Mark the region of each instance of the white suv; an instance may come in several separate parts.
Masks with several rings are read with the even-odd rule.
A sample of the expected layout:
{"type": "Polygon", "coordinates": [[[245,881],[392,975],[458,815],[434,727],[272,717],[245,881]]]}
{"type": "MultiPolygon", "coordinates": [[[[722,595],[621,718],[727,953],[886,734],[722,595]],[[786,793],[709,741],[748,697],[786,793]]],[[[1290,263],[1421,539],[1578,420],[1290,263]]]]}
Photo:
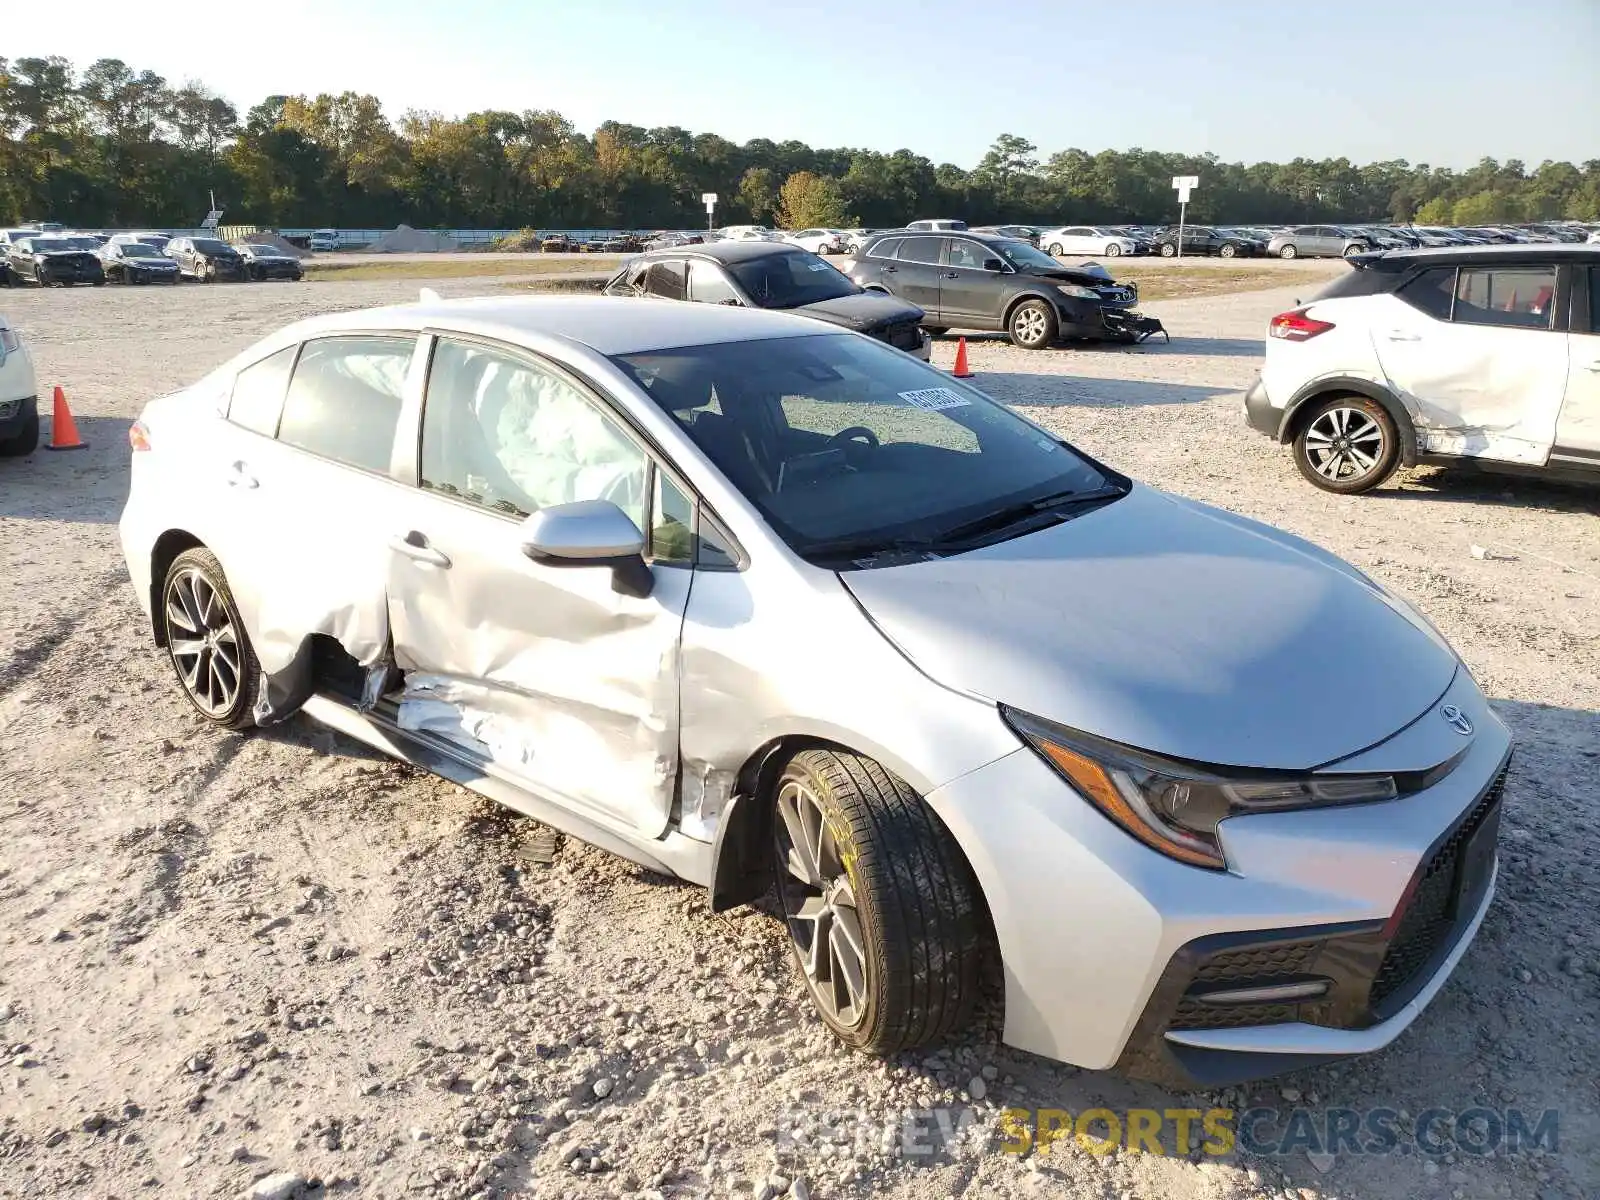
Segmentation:
{"type": "Polygon", "coordinates": [[[1497,245],[1366,255],[1310,302],[1271,318],[1262,375],[1245,396],[1244,411],[1248,425],[1293,447],[1295,462],[1307,480],[1326,491],[1362,493],[1383,483],[1400,465],[1460,463],[1600,482],[1600,249],[1578,245],[1497,245]]]}

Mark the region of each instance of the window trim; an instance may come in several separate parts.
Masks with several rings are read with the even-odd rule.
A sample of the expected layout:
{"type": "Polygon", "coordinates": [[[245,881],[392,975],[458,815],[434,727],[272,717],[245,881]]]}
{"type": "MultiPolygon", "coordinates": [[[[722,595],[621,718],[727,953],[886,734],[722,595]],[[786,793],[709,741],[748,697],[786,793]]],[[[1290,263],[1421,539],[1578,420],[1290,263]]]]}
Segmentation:
{"type": "MultiPolygon", "coordinates": [[[[222,419],[235,429],[247,434],[276,442],[289,387],[305,341],[297,341],[270,352],[234,370],[230,379],[225,406],[222,412],[222,419]],[[288,375],[285,380],[284,391],[278,406],[276,419],[271,434],[252,429],[234,420],[231,414],[234,394],[240,375],[264,363],[276,355],[293,350],[288,375]]],[[[288,447],[298,451],[299,447],[288,447]]]]}
{"type": "Polygon", "coordinates": [[[693,295],[693,264],[697,263],[708,269],[715,270],[744,307],[757,307],[722,261],[711,255],[687,255],[684,260],[686,270],[685,281],[685,301],[690,302],[709,303],[705,301],[696,301],[693,295]]]}
{"type": "Polygon", "coordinates": [[[914,266],[928,266],[939,267],[945,264],[950,235],[944,232],[930,232],[918,231],[904,238],[900,247],[897,247],[893,262],[904,262],[914,266]],[[906,243],[917,238],[929,238],[940,243],[935,260],[917,260],[900,257],[906,243]]]}

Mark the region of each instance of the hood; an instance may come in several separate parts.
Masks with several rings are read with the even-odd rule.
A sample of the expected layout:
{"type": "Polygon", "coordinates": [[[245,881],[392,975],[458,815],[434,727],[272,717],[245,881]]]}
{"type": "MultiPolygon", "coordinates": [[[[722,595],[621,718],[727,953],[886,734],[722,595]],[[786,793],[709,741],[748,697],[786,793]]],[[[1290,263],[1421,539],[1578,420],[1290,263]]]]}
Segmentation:
{"type": "Polygon", "coordinates": [[[1169,756],[1217,765],[1304,770],[1343,758],[1389,737],[1417,717],[1447,689],[1458,666],[1454,653],[1429,625],[1340,560],[1305,541],[1255,522],[1137,485],[1127,497],[1042,531],[951,558],[845,573],[841,577],[877,626],[925,673],[946,686],[997,701],[1098,736],[1169,756]]]}
{"type": "Polygon", "coordinates": [[[850,329],[860,331],[908,321],[921,321],[926,314],[921,308],[894,297],[871,292],[863,292],[820,301],[785,310],[812,317],[850,329]]]}

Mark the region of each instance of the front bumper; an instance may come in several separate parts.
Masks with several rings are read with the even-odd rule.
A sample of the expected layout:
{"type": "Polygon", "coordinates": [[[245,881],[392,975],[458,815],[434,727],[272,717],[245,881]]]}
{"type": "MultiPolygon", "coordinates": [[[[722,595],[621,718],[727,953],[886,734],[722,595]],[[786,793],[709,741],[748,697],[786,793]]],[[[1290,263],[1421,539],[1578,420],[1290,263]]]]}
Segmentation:
{"type": "Polygon", "coordinates": [[[1262,377],[1258,374],[1245,395],[1243,406],[1246,423],[1251,429],[1278,440],[1282,419],[1282,411],[1272,405],[1262,377]]]}
{"type": "MultiPolygon", "coordinates": [[[[1492,895],[1499,780],[1510,751],[1510,736],[1464,669],[1438,702],[1459,705],[1477,731],[1456,768],[1426,790],[1384,803],[1230,818],[1220,826],[1229,871],[1190,868],[1147,849],[1082,800],[1035,754],[1023,749],[930,793],[927,800],[958,839],[984,890],[1002,956],[1006,1001],[1004,1040],[1015,1047],[1096,1070],[1112,1067],[1177,1085],[1239,1081],[1380,1048],[1404,1031],[1442,986],[1472,938],[1492,895]],[[1195,983],[1248,984],[1309,976],[1333,980],[1327,998],[1297,1006],[1233,1005],[1225,1025],[1201,1012],[1195,983]],[[1483,807],[1473,830],[1489,830],[1471,846],[1476,873],[1466,889],[1440,888],[1440,849],[1483,807]],[[1201,978],[1201,971],[1222,953],[1245,963],[1232,977],[1201,978]]],[[[1349,770],[1409,770],[1450,757],[1453,734],[1444,721],[1419,721],[1350,762],[1349,770]]]]}

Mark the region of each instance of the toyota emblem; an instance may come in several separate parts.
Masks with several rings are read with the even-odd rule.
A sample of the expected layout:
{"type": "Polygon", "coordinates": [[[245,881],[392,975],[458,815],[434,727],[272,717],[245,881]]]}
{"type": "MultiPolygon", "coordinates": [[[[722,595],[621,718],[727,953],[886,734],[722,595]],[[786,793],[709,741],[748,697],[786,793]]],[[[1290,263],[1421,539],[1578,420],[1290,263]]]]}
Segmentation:
{"type": "Polygon", "coordinates": [[[1470,720],[1459,707],[1453,704],[1445,704],[1439,710],[1441,717],[1458,733],[1463,736],[1470,736],[1473,731],[1473,726],[1470,720]]]}

